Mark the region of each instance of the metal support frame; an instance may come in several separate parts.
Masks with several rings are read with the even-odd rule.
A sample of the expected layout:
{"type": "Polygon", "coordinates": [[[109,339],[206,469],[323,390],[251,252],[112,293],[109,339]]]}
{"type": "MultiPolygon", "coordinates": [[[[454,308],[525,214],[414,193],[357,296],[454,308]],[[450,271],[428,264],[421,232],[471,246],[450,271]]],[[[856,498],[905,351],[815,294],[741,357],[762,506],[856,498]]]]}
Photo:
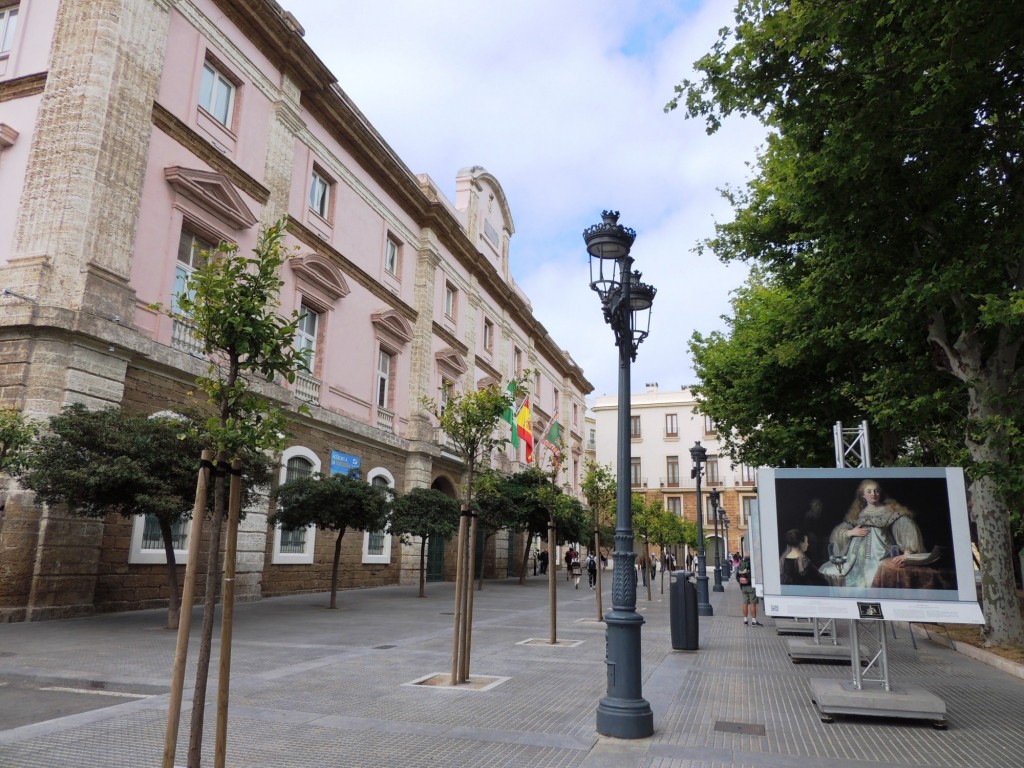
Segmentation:
{"type": "Polygon", "coordinates": [[[865,685],[878,685],[886,691],[892,691],[889,673],[886,621],[868,621],[850,620],[851,638],[851,665],[853,672],[852,686],[857,690],[862,690],[865,685]],[[863,639],[875,643],[875,651],[862,669],[860,662],[860,650],[863,639]]]}
{"type": "Polygon", "coordinates": [[[830,636],[832,645],[837,646],[838,642],[836,622],[835,618],[829,618],[822,623],[819,618],[814,618],[813,623],[813,642],[817,645],[821,645],[821,637],[827,634],[830,636]]]}

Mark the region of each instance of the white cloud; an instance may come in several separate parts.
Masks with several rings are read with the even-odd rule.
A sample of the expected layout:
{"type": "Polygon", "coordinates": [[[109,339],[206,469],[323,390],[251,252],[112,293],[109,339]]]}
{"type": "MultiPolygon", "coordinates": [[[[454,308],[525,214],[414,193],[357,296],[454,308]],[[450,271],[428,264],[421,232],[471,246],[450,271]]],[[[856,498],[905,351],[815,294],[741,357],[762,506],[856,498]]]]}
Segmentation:
{"type": "Polygon", "coordinates": [[[650,333],[633,367],[633,392],[656,380],[664,390],[693,382],[687,342],[695,329],[705,333],[722,325],[719,316],[728,312],[728,293],[742,282],[746,269],[692,253],[696,242],[713,234],[713,224],[730,216],[717,188],[742,182],[763,132],[755,123],[730,120],[716,136],[706,137],[702,123],[662,111],[676,84],[690,72],[691,63],[710,49],[719,28],[732,23],[731,4],[710,0],[687,2],[640,0],[529,0],[500,4],[455,0],[324,3],[320,0],[281,0],[307,30],[306,40],[337,76],[339,83],[413,172],[429,174],[451,198],[457,169],[481,164],[498,178],[509,200],[516,229],[511,252],[512,270],[549,333],[583,368],[598,395],[617,390],[617,361],[611,331],[603,322],[597,297],[589,290],[587,261],[581,234],[609,206],[621,211],[621,223],[637,230],[635,265],[658,290],[650,333]]]}

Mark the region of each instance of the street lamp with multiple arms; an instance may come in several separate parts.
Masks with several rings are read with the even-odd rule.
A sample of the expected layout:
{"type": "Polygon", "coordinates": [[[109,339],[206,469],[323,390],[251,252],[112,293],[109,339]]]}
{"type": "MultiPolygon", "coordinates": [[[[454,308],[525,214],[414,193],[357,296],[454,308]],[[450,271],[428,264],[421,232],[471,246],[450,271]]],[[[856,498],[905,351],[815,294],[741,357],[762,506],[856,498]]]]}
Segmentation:
{"type": "Polygon", "coordinates": [[[583,234],[590,260],[591,288],[599,295],[605,320],[613,329],[619,353],[616,524],[612,585],[612,610],[605,615],[606,633],[607,694],[598,704],[596,717],[598,734],[626,739],[646,738],[653,734],[653,711],[642,695],[641,660],[641,627],[645,621],[636,611],[636,582],[630,475],[630,362],[635,360],[639,344],[648,336],[650,311],[657,289],[640,281],[641,273],[632,271],[633,259],[629,254],[636,232],[618,223],[618,211],[603,211],[601,223],[587,228],[583,234]]]}
{"type": "Polygon", "coordinates": [[[703,523],[703,515],[701,485],[703,466],[707,458],[707,451],[697,440],[690,450],[693,465],[691,473],[696,480],[696,507],[698,532],[697,569],[696,583],[698,616],[713,616],[713,608],[709,602],[708,579],[706,572],[706,556],[703,523]]]}

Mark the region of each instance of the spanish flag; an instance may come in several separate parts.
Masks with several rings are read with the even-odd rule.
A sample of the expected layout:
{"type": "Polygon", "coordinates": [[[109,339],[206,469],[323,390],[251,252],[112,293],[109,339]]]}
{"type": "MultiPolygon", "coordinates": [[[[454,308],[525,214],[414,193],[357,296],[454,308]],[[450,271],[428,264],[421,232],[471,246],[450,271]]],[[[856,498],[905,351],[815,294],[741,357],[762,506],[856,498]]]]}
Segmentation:
{"type": "Polygon", "coordinates": [[[517,415],[517,429],[520,440],[525,443],[526,449],[526,463],[532,463],[533,457],[533,440],[529,399],[528,395],[522,405],[517,415]]]}

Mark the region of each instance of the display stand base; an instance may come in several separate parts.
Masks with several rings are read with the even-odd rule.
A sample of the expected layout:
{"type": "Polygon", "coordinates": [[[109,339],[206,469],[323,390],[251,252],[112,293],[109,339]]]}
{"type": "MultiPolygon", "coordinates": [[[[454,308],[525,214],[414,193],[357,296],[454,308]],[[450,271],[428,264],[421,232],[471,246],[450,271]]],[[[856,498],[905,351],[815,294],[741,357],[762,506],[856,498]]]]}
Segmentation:
{"type": "Polygon", "coordinates": [[[867,687],[857,690],[850,681],[822,678],[809,679],[813,701],[823,722],[832,722],[835,715],[844,715],[927,720],[937,729],[947,728],[945,702],[919,685],[902,685],[887,691],[878,687],[867,687]]]}
{"type": "MultiPolygon", "coordinates": [[[[813,638],[794,637],[787,640],[790,657],[794,663],[807,662],[827,662],[843,664],[850,664],[852,655],[850,646],[845,644],[834,645],[831,641],[816,643],[813,638]]],[[[862,657],[862,665],[864,661],[862,657]]]]}
{"type": "MultiPolygon", "coordinates": [[[[813,620],[805,619],[781,618],[774,618],[774,624],[778,635],[793,635],[814,636],[814,624],[813,620]]],[[[829,631],[824,631],[822,635],[829,635],[829,631]]]]}

